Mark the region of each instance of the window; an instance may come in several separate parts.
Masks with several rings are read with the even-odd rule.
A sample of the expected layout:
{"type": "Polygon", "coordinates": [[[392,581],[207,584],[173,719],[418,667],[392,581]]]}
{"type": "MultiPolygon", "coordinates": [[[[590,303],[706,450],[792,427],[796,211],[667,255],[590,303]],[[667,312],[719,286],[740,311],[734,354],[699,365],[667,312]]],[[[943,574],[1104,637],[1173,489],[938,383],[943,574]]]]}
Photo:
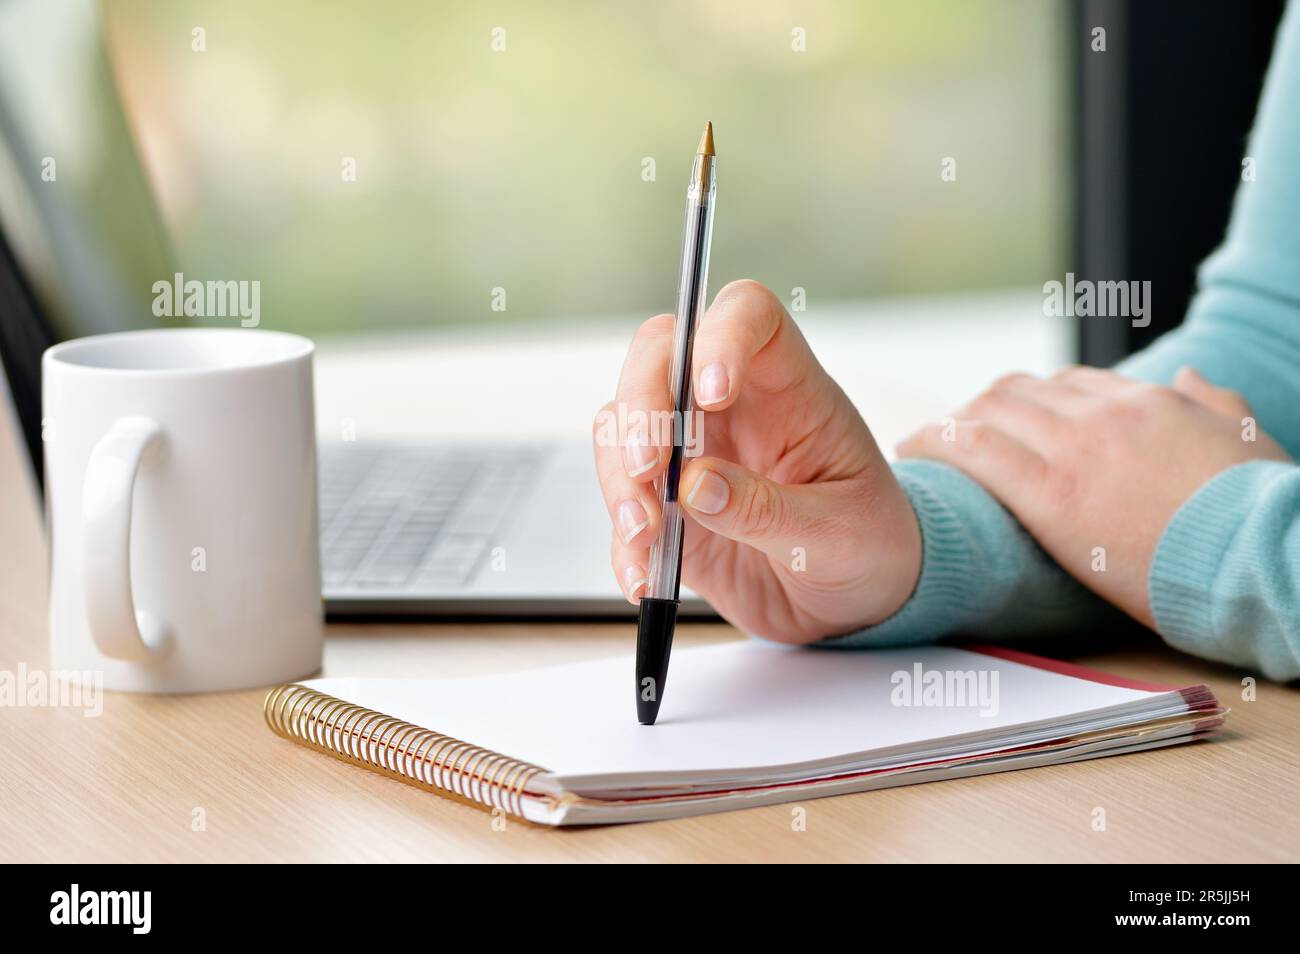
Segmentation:
{"type": "Polygon", "coordinates": [[[729,2],[280,3],[139,1],[104,5],[106,41],[125,105],[178,261],[187,277],[261,281],[263,326],[310,333],[494,321],[526,322],[652,313],[672,309],[685,182],[693,149],[706,118],[715,124],[721,185],[710,284],[752,276],[784,295],[799,286],[813,303],[921,293],[1038,286],[1063,272],[1069,219],[1067,6],[1026,0],[778,3],[729,2]]]}

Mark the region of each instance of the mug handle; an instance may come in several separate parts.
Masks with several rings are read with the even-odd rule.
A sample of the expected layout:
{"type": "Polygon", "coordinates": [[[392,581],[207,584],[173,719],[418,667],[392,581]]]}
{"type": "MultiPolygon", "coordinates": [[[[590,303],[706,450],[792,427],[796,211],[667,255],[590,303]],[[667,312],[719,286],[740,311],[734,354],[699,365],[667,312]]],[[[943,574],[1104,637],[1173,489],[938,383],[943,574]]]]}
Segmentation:
{"type": "Polygon", "coordinates": [[[89,630],[97,649],[107,657],[140,663],[159,657],[169,648],[170,638],[163,624],[146,612],[135,610],[131,589],[130,546],[133,490],[141,464],[156,458],[163,445],[163,432],[158,422],[144,416],[128,416],[117,419],[92,450],[86,470],[82,498],[83,530],[83,589],[89,630]]]}

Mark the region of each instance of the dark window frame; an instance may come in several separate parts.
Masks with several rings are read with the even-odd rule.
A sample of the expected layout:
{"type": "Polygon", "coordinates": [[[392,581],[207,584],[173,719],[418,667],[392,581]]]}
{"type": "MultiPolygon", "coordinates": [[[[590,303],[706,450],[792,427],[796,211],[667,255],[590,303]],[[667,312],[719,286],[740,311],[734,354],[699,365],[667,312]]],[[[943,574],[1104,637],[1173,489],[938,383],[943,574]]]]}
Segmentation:
{"type": "Polygon", "coordinates": [[[1073,270],[1077,279],[1151,281],[1152,322],[1143,329],[1113,318],[1078,319],[1078,357],[1083,363],[1108,367],[1181,323],[1195,288],[1195,268],[1222,240],[1247,149],[1246,144],[1285,0],[1231,3],[1220,0],[1075,0],[1072,28],[1075,93],[1074,149],[1076,197],[1073,270]],[[1106,29],[1106,52],[1091,50],[1094,27],[1106,29]]]}

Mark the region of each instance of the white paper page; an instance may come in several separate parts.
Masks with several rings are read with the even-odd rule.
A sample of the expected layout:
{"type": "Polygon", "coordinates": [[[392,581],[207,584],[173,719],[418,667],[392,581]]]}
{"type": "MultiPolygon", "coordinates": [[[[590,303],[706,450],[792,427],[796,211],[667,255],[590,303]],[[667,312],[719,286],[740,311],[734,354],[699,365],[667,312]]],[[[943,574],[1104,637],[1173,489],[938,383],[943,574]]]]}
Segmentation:
{"type": "Polygon", "coordinates": [[[1158,693],[1108,686],[950,647],[922,647],[864,652],[818,651],[747,641],[675,652],[658,725],[642,726],[635,721],[633,660],[629,657],[490,676],[447,680],[321,679],[304,683],[330,695],[543,767],[561,775],[712,772],[802,763],[893,746],[1068,716],[1148,698],[1158,693]],[[924,672],[984,672],[987,689],[997,673],[997,691],[967,705],[894,705],[899,688],[893,674],[905,671],[913,681],[918,662],[924,672]]]}

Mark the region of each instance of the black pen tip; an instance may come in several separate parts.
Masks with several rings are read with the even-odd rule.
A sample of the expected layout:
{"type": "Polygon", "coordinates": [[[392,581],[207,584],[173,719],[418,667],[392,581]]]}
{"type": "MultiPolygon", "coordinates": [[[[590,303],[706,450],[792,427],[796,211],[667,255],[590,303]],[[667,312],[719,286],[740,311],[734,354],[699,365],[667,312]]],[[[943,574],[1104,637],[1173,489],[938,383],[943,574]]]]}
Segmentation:
{"type": "Polygon", "coordinates": [[[635,666],[636,684],[636,705],[638,721],[644,725],[654,725],[662,702],[675,626],[678,605],[676,601],[653,598],[642,598],[640,605],[635,666]]]}
{"type": "Polygon", "coordinates": [[[638,722],[643,725],[654,725],[656,721],[660,706],[660,702],[658,699],[648,702],[643,700],[638,695],[637,708],[637,714],[638,722]]]}

